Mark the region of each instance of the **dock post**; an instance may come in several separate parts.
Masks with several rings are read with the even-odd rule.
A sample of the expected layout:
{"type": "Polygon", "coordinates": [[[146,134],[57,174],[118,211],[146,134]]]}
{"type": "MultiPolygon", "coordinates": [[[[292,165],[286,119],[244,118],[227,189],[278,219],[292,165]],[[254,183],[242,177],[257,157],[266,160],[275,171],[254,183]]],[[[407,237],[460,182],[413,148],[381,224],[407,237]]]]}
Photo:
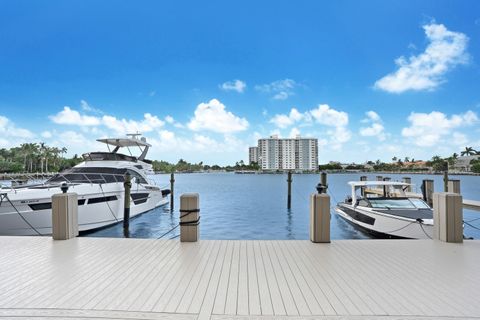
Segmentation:
{"type": "MultiPolygon", "coordinates": [[[[403,179],[402,179],[404,183],[412,184],[411,183],[411,178],[409,177],[403,177],[403,179]]],[[[406,190],[408,192],[412,192],[412,187],[410,186],[408,186],[406,190]]]]}
{"type": "Polygon", "coordinates": [[[124,186],[125,191],[124,198],[124,212],[123,223],[124,233],[125,237],[128,237],[129,233],[129,228],[130,208],[130,204],[131,198],[130,194],[131,188],[131,177],[130,173],[127,172],[125,175],[124,186]]]}
{"type": "Polygon", "coordinates": [[[448,192],[451,193],[461,194],[460,189],[460,180],[449,180],[448,183],[448,192]]]}
{"type": "Polygon", "coordinates": [[[310,238],[311,242],[318,243],[330,243],[330,195],[323,193],[317,193],[311,195],[310,200],[310,238]]]}
{"type": "Polygon", "coordinates": [[[433,234],[434,239],[446,242],[459,243],[463,243],[463,216],[462,197],[460,194],[452,193],[434,193],[433,198],[434,223],[433,234]]]}
{"type": "Polygon", "coordinates": [[[170,178],[170,211],[173,212],[174,208],[174,182],[175,184],[174,172],[172,172],[170,178]]]}
{"type": "MultiPolygon", "coordinates": [[[[365,197],[365,187],[361,187],[361,196],[364,197],[365,197]]],[[[360,179],[360,181],[367,181],[367,176],[361,176],[360,179]]]]}
{"type": "Polygon", "coordinates": [[[322,193],[327,193],[328,186],[327,181],[327,173],[323,172],[321,174],[321,185],[323,186],[323,190],[322,193]]]}
{"type": "Polygon", "coordinates": [[[78,226],[78,197],[76,193],[67,193],[68,187],[65,183],[61,186],[62,194],[54,194],[52,197],[52,236],[54,240],[67,240],[75,237],[79,235],[78,226]]]}
{"type": "Polygon", "coordinates": [[[426,179],[422,181],[422,185],[421,189],[422,189],[423,200],[426,201],[429,206],[433,206],[433,201],[434,185],[434,181],[429,179],[426,179]]]}
{"type": "Polygon", "coordinates": [[[448,171],[444,171],[443,175],[444,191],[444,192],[448,192],[448,171]]]}
{"type": "Polygon", "coordinates": [[[288,189],[287,198],[287,209],[291,209],[291,192],[292,176],[292,172],[290,171],[288,171],[287,178],[288,189]]]}
{"type": "Polygon", "coordinates": [[[199,222],[200,218],[199,211],[200,213],[199,204],[199,193],[185,193],[180,196],[180,223],[179,221],[180,229],[180,242],[194,242],[198,241],[199,235],[199,222]]]}

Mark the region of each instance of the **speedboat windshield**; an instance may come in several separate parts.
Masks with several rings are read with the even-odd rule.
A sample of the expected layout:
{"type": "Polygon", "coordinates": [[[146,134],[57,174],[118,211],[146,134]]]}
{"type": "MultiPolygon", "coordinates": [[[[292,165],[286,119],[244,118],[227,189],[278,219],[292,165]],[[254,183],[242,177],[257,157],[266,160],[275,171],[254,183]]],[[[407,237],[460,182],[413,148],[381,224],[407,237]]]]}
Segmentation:
{"type": "Polygon", "coordinates": [[[429,208],[427,204],[422,200],[420,199],[409,198],[368,198],[372,208],[400,209],[425,209],[429,208]]]}

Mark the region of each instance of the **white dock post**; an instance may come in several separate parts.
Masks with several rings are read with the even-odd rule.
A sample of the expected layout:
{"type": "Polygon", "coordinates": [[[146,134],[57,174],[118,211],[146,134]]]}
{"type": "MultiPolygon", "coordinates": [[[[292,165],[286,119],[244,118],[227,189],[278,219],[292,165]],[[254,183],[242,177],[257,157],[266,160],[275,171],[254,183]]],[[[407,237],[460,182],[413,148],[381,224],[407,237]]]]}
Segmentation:
{"type": "Polygon", "coordinates": [[[79,235],[78,226],[78,198],[76,193],[66,193],[68,187],[62,187],[62,191],[65,193],[57,194],[52,195],[52,236],[54,240],[67,240],[75,237],[79,235]]]}
{"type": "Polygon", "coordinates": [[[200,218],[199,213],[199,193],[185,193],[180,196],[180,242],[194,242],[198,241],[199,235],[199,222],[200,218]]]}
{"type": "Polygon", "coordinates": [[[310,240],[315,243],[330,243],[330,195],[323,193],[321,194],[312,194],[310,198],[310,240]]]}
{"type": "Polygon", "coordinates": [[[449,180],[448,183],[448,192],[452,193],[461,194],[460,189],[460,180],[449,180]]]}
{"type": "Polygon", "coordinates": [[[460,194],[450,193],[434,193],[433,198],[434,220],[433,238],[438,240],[446,242],[459,243],[463,243],[463,216],[462,197],[460,194]]]}

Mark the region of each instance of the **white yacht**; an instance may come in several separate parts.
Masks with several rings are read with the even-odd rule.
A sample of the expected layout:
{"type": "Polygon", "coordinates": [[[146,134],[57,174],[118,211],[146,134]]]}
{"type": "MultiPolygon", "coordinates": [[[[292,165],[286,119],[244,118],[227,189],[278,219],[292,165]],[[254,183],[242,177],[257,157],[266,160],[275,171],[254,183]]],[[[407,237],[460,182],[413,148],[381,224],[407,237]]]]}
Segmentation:
{"type": "Polygon", "coordinates": [[[423,200],[417,197],[409,197],[405,190],[412,185],[406,183],[389,181],[356,181],[348,183],[351,187],[351,196],[347,196],[344,202],[340,202],[335,209],[339,216],[354,225],[373,235],[384,238],[401,238],[424,239],[431,239],[433,231],[433,211],[423,200]]]}
{"type": "Polygon", "coordinates": [[[128,172],[132,177],[130,218],[168,203],[170,190],[161,188],[149,181],[147,174],[153,172],[151,161],[145,158],[150,146],[144,138],[138,139],[138,133],[127,138],[98,139],[108,146],[109,152],[92,152],[83,155],[83,162],[70,169],[58,174],[41,184],[20,186],[0,189],[0,235],[47,235],[52,233],[52,199],[52,195],[62,192],[60,188],[64,185],[68,186],[68,192],[74,192],[78,194],[78,213],[79,231],[85,231],[92,230],[114,224],[123,220],[124,202],[124,178],[128,172]],[[138,148],[142,153],[137,157],[117,152],[122,148],[138,148]]]}

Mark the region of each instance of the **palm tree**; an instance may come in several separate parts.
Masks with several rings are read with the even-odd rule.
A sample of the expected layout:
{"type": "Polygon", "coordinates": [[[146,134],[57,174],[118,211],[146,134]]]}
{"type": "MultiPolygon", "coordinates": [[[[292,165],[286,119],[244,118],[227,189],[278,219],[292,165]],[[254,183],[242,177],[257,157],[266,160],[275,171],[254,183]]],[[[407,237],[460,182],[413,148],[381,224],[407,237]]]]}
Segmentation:
{"type": "Polygon", "coordinates": [[[396,162],[398,158],[395,156],[392,158],[393,163],[394,162],[396,162]]]}
{"type": "Polygon", "coordinates": [[[458,154],[457,153],[453,153],[452,156],[453,159],[457,159],[458,158],[458,154]]]}
{"type": "Polygon", "coordinates": [[[478,154],[478,151],[475,150],[471,147],[465,147],[465,150],[461,152],[461,156],[468,156],[476,154],[478,154]]]}
{"type": "Polygon", "coordinates": [[[404,162],[409,162],[410,161],[409,157],[405,157],[404,160],[404,162]]]}

